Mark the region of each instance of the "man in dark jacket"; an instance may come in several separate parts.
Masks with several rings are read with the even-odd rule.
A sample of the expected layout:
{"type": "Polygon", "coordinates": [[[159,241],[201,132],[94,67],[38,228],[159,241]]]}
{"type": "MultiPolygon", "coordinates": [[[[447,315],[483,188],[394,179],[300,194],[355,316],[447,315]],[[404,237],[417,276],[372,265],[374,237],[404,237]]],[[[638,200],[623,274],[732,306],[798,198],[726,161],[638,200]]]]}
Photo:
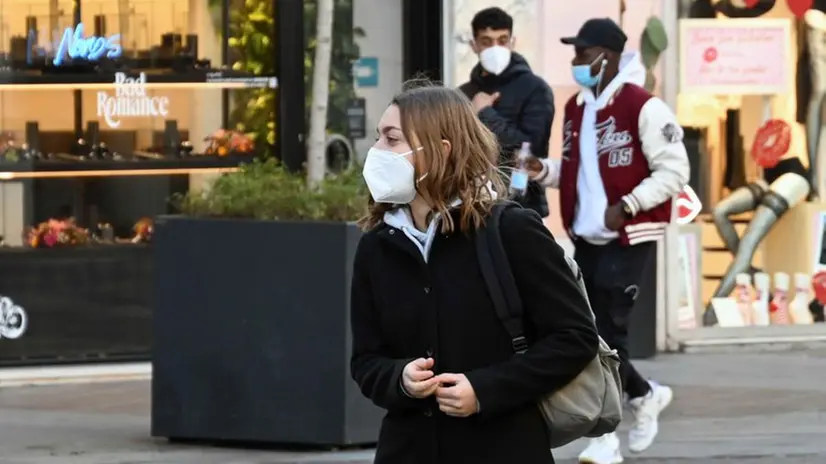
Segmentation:
{"type": "MultiPolygon", "coordinates": [[[[470,81],[460,86],[460,90],[471,99],[483,123],[497,136],[501,149],[500,164],[504,167],[513,167],[515,158],[514,154],[524,142],[530,142],[533,156],[547,158],[551,131],[554,115],[554,103],[552,91],[545,81],[533,73],[524,57],[512,50],[514,45],[512,17],[500,8],[492,7],[478,12],[472,20],[473,40],[473,49],[479,56],[480,62],[471,72],[470,81]]],[[[516,200],[525,207],[535,210],[543,217],[548,216],[549,212],[544,187],[530,181],[526,195],[516,200]]]]}

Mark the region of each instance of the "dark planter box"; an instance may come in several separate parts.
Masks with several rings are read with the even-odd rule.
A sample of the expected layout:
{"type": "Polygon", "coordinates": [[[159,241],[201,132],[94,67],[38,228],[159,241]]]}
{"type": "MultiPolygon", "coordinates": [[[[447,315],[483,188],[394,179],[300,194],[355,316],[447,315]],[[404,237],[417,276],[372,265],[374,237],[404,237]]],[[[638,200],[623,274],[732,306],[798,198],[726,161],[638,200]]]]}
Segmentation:
{"type": "Polygon", "coordinates": [[[158,220],[153,241],[155,261],[153,329],[152,436],[180,439],[217,440],[327,446],[340,446],[375,443],[382,412],[363,397],[349,375],[350,340],[349,321],[349,293],[352,263],[360,232],[353,224],[199,219],[166,216],[158,220]]]}
{"type": "Polygon", "coordinates": [[[152,264],[151,247],[140,245],[109,245],[104,246],[51,249],[0,248],[0,295],[9,298],[28,315],[28,328],[19,339],[0,339],[0,365],[14,365],[106,360],[149,359],[151,348],[151,318],[150,299],[152,264]]]}

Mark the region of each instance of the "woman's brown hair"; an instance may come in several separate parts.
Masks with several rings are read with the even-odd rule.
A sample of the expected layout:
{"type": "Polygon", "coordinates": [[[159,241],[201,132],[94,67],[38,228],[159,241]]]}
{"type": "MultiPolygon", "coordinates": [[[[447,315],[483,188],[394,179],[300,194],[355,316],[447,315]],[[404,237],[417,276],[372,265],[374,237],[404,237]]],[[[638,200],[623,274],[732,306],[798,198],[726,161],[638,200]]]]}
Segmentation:
{"type": "MultiPolygon", "coordinates": [[[[416,180],[426,175],[417,185],[417,190],[442,217],[442,231],[446,233],[456,230],[453,218],[448,213],[453,201],[460,200],[458,230],[469,232],[478,228],[483,224],[497,198],[503,198],[506,190],[496,163],[499,157],[499,146],[495,136],[478,119],[471,103],[462,93],[457,90],[418,81],[412,88],[410,84],[392,100],[391,104],[399,108],[402,132],[412,148],[424,147],[416,156],[416,180]],[[443,139],[451,143],[451,152],[446,156],[443,151],[443,139]]],[[[385,212],[399,206],[374,202],[371,197],[369,201],[369,212],[359,223],[368,230],[381,222],[385,212]]]]}

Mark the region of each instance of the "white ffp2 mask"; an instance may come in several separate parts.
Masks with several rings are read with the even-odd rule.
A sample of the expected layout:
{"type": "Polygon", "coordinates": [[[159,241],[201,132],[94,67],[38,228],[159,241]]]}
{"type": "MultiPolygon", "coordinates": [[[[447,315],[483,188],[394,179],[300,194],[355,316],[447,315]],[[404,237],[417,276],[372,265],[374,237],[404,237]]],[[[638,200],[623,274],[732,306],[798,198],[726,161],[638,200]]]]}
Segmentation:
{"type": "Polygon", "coordinates": [[[480,63],[483,68],[494,75],[500,75],[507,67],[511,61],[512,53],[510,49],[506,47],[497,45],[487,48],[480,53],[480,63]]]}
{"type": "Polygon", "coordinates": [[[363,169],[363,175],[373,200],[378,203],[401,204],[408,204],[416,197],[415,167],[407,158],[408,155],[423,148],[399,154],[391,151],[374,148],[369,149],[363,169]]]}

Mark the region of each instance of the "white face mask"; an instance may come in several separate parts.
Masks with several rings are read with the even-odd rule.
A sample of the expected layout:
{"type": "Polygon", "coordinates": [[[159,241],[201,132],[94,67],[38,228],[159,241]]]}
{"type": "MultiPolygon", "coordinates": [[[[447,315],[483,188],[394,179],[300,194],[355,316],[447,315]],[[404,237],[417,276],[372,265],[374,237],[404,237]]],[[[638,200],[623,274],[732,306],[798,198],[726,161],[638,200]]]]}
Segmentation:
{"type": "Polygon", "coordinates": [[[483,68],[494,75],[500,75],[508,66],[511,60],[511,50],[506,47],[497,45],[487,48],[480,53],[480,63],[483,68]]]}
{"type": "MultiPolygon", "coordinates": [[[[363,169],[363,176],[373,199],[376,203],[409,204],[416,196],[416,189],[415,170],[414,165],[405,157],[413,152],[423,150],[421,148],[400,154],[394,152],[373,147],[369,149],[363,169]]],[[[425,178],[426,174],[418,180],[425,178]]]]}

